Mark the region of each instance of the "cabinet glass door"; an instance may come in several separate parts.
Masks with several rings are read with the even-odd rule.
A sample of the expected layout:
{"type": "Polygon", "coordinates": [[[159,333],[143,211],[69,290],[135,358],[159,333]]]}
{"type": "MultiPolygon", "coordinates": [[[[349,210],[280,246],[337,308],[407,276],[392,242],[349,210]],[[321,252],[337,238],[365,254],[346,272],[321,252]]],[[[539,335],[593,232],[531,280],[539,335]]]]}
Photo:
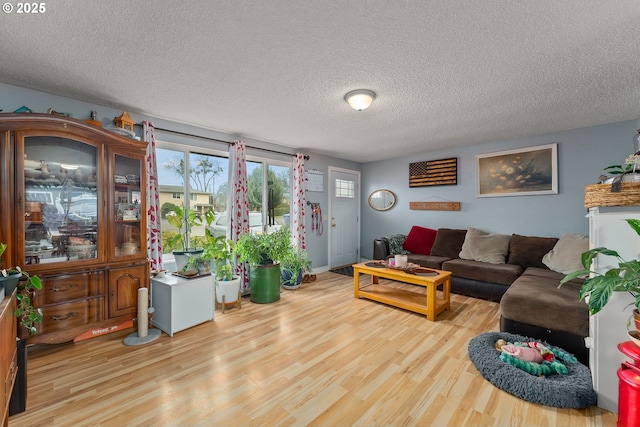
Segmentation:
{"type": "Polygon", "coordinates": [[[96,259],[98,255],[96,248],[98,238],[97,227],[98,220],[97,151],[95,146],[79,141],[62,137],[48,136],[25,136],[24,141],[24,158],[23,162],[24,186],[24,264],[34,264],[96,259]]]}
{"type": "Polygon", "coordinates": [[[141,233],[146,231],[143,228],[145,212],[141,212],[141,203],[145,194],[141,185],[142,171],[142,160],[121,155],[114,154],[115,173],[113,177],[115,187],[114,196],[115,227],[114,246],[111,250],[116,257],[122,257],[140,254],[147,249],[141,247],[141,233]]]}

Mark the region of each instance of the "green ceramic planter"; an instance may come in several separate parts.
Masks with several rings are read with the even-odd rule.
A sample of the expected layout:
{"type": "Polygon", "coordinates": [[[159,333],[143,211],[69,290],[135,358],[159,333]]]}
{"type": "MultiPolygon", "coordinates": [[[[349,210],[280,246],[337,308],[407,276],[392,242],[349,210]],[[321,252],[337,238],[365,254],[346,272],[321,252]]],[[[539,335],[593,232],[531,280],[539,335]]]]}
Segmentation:
{"type": "Polygon", "coordinates": [[[252,302],[263,304],[278,301],[280,298],[280,276],[281,278],[280,263],[274,264],[260,265],[250,268],[250,279],[251,293],[250,298],[252,302]]]}

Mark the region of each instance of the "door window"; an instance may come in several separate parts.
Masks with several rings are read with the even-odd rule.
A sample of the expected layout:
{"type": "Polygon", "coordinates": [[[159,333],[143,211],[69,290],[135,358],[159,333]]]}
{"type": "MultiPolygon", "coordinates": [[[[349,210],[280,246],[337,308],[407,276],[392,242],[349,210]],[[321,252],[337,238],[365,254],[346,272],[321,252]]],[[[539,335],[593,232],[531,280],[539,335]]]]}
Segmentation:
{"type": "Polygon", "coordinates": [[[355,190],[354,181],[339,179],[335,179],[335,196],[338,197],[355,198],[355,190]]]}

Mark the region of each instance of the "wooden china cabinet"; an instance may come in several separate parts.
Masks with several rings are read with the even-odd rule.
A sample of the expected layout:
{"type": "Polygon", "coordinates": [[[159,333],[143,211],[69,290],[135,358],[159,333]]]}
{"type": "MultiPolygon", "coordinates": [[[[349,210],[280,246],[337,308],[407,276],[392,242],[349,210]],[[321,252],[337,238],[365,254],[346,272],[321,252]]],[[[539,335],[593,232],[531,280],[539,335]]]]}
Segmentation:
{"type": "Polygon", "coordinates": [[[0,114],[0,241],[8,244],[6,261],[42,278],[44,288],[36,293],[35,305],[43,311],[43,323],[38,326],[38,333],[29,339],[29,343],[58,343],[68,341],[86,333],[97,334],[133,319],[136,314],[138,288],[149,286],[149,268],[146,256],[145,143],[72,118],[43,114],[0,114]]]}

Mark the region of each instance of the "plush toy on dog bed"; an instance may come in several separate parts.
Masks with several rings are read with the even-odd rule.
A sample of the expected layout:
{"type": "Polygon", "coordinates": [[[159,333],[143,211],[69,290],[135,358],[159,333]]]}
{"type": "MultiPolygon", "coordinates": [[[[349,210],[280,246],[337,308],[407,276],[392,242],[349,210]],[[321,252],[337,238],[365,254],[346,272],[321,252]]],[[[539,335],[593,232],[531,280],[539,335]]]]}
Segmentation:
{"type": "Polygon", "coordinates": [[[471,339],[468,348],[468,356],[483,377],[496,387],[525,400],[544,405],[562,408],[584,408],[594,405],[597,401],[597,394],[593,389],[591,374],[588,368],[576,360],[574,356],[561,349],[531,338],[504,332],[488,332],[471,339]],[[534,365],[547,366],[548,374],[529,372],[534,365]],[[543,360],[541,364],[526,359],[538,360],[541,356],[543,360]],[[514,347],[507,347],[507,352],[503,351],[504,347],[510,345],[514,347]],[[566,373],[557,372],[565,369],[566,373]],[[522,367],[515,367],[516,363],[522,367]]]}
{"type": "Polygon", "coordinates": [[[500,358],[503,362],[508,363],[524,371],[534,375],[568,374],[568,368],[561,362],[570,363],[577,363],[577,359],[571,355],[558,348],[547,346],[538,341],[520,342],[508,343],[503,339],[498,339],[495,344],[495,348],[501,352],[500,358]]]}

